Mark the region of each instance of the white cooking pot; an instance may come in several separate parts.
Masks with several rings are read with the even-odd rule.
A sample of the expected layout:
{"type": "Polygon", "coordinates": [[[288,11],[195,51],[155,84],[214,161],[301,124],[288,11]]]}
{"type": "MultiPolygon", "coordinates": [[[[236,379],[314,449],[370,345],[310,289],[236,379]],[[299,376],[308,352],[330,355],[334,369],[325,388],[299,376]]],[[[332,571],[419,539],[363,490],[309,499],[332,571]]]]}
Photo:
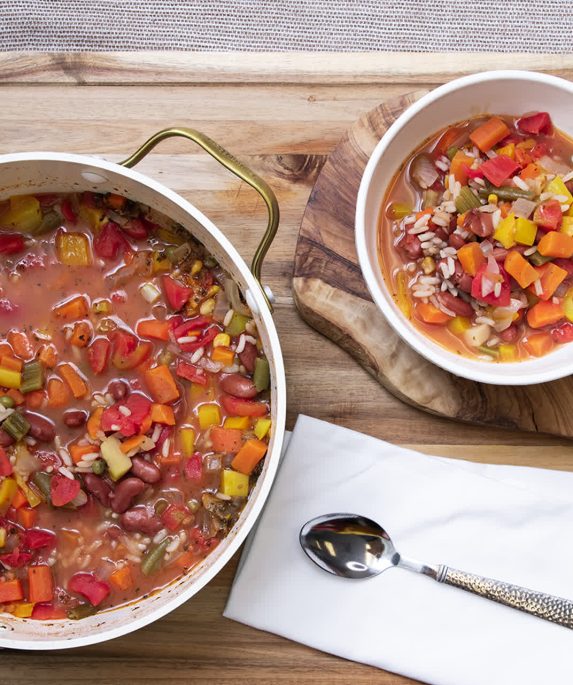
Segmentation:
{"type": "Polygon", "coordinates": [[[279,216],[276,198],[268,185],[210,139],[191,129],[167,129],[150,138],[132,157],[120,164],[81,155],[53,153],[19,153],[0,156],[0,201],[18,194],[94,191],[100,193],[117,193],[147,205],[177,221],[206,246],[239,285],[253,313],[271,369],[271,411],[273,426],[269,447],[261,475],[239,519],[227,536],[206,559],[181,578],[148,597],[117,608],[108,609],[78,621],[61,620],[45,621],[17,618],[7,614],[0,614],[0,647],[31,650],[47,650],[84,646],[124,635],[158,619],[188,600],[216,575],[236,552],[255,522],[269,493],[278,465],[284,433],[286,409],[286,388],[282,354],[267,295],[259,282],[262,260],[276,232],[279,216]],[[269,211],[269,221],[266,233],[253,259],[252,273],[231,243],[216,226],[193,205],[163,185],[130,168],[142,158],[160,141],[170,136],[181,136],[196,142],[220,162],[261,194],[269,211]]]}
{"type": "Polygon", "coordinates": [[[563,79],[545,74],[523,71],[495,71],[476,74],[458,79],[437,88],[414,103],[390,127],[376,147],[364,171],[357,199],[356,222],[356,247],[362,272],[373,299],[397,333],[418,352],[430,361],[459,376],[486,383],[508,385],[524,385],[545,382],[573,374],[573,344],[562,345],[546,356],[515,363],[494,363],[462,357],[435,343],[406,319],[394,300],[384,280],[378,258],[378,230],[380,214],[388,187],[401,166],[422,143],[449,125],[484,113],[518,115],[534,111],[548,111],[557,127],[573,137],[573,84],[563,79]]]}

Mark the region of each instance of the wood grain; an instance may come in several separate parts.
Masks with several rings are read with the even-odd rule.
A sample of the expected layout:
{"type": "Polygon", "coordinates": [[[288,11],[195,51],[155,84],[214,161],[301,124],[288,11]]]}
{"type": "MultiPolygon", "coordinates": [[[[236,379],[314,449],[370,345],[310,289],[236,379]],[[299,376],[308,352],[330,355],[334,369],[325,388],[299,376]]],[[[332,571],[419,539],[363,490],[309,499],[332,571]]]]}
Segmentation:
{"type": "MultiPolygon", "coordinates": [[[[359,115],[386,99],[453,76],[462,61],[452,56],[321,56],[317,58],[277,55],[237,57],[206,54],[169,55],[132,53],[78,57],[41,55],[0,55],[0,153],[39,149],[99,154],[116,161],[127,156],[155,130],[177,124],[195,126],[213,136],[269,181],[278,194],[282,217],[280,230],[262,272],[278,298],[275,316],[284,351],[288,388],[288,427],[301,412],[379,437],[437,454],[573,470],[573,450],[566,440],[493,428],[486,430],[427,415],[397,400],[339,347],[303,322],[294,307],[291,286],[296,241],[307,199],[326,157],[359,115]]],[[[158,622],[129,636],[99,646],[57,653],[0,652],[0,684],[5,685],[106,685],[150,683],[325,685],[411,685],[413,681],[325,654],[221,618],[237,561],[236,557],[208,586],[184,606],[158,622]]],[[[250,258],[266,221],[265,210],[255,193],[190,145],[168,141],[138,168],[194,202],[225,231],[246,259],[250,258]]],[[[531,68],[562,70],[573,77],[571,59],[564,67],[564,58],[528,56],[531,68]]],[[[494,67],[492,56],[477,56],[472,63],[475,69],[494,67]]],[[[503,67],[519,62],[509,56],[503,67]]]]}

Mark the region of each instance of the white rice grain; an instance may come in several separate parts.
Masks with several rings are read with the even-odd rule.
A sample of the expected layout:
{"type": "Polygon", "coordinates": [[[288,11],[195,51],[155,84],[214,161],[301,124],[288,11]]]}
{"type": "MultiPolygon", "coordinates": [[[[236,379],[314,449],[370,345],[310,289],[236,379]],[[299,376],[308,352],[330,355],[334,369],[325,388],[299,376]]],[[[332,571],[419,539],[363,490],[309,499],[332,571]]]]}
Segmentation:
{"type": "Polygon", "coordinates": [[[522,179],[518,176],[517,175],[512,178],[512,180],[516,187],[517,187],[525,191],[529,191],[529,187],[527,183],[522,179]]]}
{"type": "Polygon", "coordinates": [[[120,405],[118,408],[120,413],[124,416],[128,417],[131,416],[131,411],[128,407],[124,405],[120,405]]]}
{"type": "Polygon", "coordinates": [[[234,310],[233,309],[229,309],[226,314],[223,320],[223,323],[224,327],[228,327],[232,319],[234,314],[234,310]]]}
{"type": "Polygon", "coordinates": [[[74,476],[70,470],[64,466],[60,466],[58,470],[60,474],[71,480],[74,480],[74,476]]]}
{"type": "Polygon", "coordinates": [[[236,354],[240,354],[244,351],[246,343],[246,336],[243,334],[241,334],[236,349],[236,354]]]}
{"type": "Polygon", "coordinates": [[[193,354],[190,361],[193,364],[197,363],[200,360],[204,353],[204,347],[199,347],[193,354]]]}

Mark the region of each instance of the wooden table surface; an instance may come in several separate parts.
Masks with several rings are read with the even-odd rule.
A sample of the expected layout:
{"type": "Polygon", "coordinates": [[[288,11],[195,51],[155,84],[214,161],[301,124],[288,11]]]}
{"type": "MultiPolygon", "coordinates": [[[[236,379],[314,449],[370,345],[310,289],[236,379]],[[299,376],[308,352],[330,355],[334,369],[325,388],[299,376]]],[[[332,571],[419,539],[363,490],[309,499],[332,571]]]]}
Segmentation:
{"type": "MultiPolygon", "coordinates": [[[[292,256],[303,211],[318,170],[347,127],[361,114],[385,98],[418,88],[436,85],[467,72],[496,68],[532,68],[573,78],[573,56],[497,55],[358,54],[338,55],[175,53],[131,53],[64,55],[23,55],[0,53],[0,153],[45,150],[95,154],[116,161],[128,155],[153,132],[172,125],[191,125],[212,136],[269,181],[278,195],[282,216],[279,233],[264,267],[264,277],[278,298],[275,317],[283,347],[288,385],[288,428],[292,428],[298,414],[303,413],[434,454],[486,461],[573,470],[573,450],[570,442],[549,437],[466,426],[418,412],[392,397],[342,351],[308,327],[297,315],[291,295],[292,256]]],[[[222,614],[239,555],[205,589],[171,615],[127,637],[82,649],[47,653],[1,652],[0,682],[12,685],[47,683],[229,683],[237,684],[302,683],[405,685],[414,681],[325,654],[222,618],[222,614]]],[[[265,209],[255,193],[186,141],[167,141],[138,167],[195,203],[228,235],[247,261],[251,257],[265,222],[265,209]]]]}

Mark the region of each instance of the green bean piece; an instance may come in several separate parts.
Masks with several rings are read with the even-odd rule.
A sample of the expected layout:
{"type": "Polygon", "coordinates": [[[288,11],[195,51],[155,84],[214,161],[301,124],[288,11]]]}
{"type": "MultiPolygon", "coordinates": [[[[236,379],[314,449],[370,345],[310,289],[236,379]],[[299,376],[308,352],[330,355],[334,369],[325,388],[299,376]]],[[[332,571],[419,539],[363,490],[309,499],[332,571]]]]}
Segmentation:
{"type": "Polygon", "coordinates": [[[236,312],[234,312],[230,322],[228,326],[226,327],[225,332],[232,337],[238,336],[245,331],[245,327],[248,322],[251,319],[247,316],[242,315],[236,312]]]}
{"type": "Polygon", "coordinates": [[[552,258],[550,257],[543,256],[537,251],[528,256],[529,261],[536,266],[540,266],[552,260],[552,258]]]}
{"type": "Polygon", "coordinates": [[[452,146],[447,149],[446,154],[447,156],[450,160],[451,161],[456,154],[458,152],[459,148],[458,146],[452,146]]]}
{"type": "Polygon", "coordinates": [[[22,379],[20,389],[23,394],[40,389],[44,386],[44,372],[42,363],[39,361],[32,361],[25,364],[24,365],[22,373],[22,379]]]}
{"type": "Polygon", "coordinates": [[[3,395],[5,396],[0,396],[0,405],[1,405],[6,408],[12,408],[16,405],[15,404],[14,400],[9,396],[7,395],[3,395]]]}
{"type": "Polygon", "coordinates": [[[92,464],[92,472],[97,475],[103,475],[105,472],[107,467],[106,462],[102,459],[96,459],[92,464]]]}
{"type": "Polygon", "coordinates": [[[161,567],[167,548],[174,538],[168,537],[153,547],[150,547],[146,552],[143,557],[141,565],[141,571],[143,575],[147,576],[157,571],[161,567]]]}
{"type": "Polygon", "coordinates": [[[97,612],[97,607],[94,606],[88,603],[84,603],[86,604],[81,604],[71,609],[67,613],[67,615],[70,620],[79,620],[87,617],[97,612]]]}
{"type": "Polygon", "coordinates": [[[61,216],[57,212],[53,211],[48,211],[42,218],[41,222],[38,227],[33,233],[37,235],[49,232],[60,226],[62,222],[61,216]]]}
{"type": "Polygon", "coordinates": [[[203,262],[205,267],[209,269],[216,267],[218,264],[217,260],[211,255],[209,255],[204,258],[203,262]]]}
{"type": "Polygon", "coordinates": [[[20,413],[14,412],[3,421],[2,428],[17,442],[23,438],[30,430],[30,424],[20,413]]]}
{"type": "Polygon", "coordinates": [[[255,363],[255,367],[253,375],[253,381],[258,392],[268,389],[270,385],[270,369],[268,360],[263,357],[257,357],[255,363]]]}
{"type": "Polygon", "coordinates": [[[491,185],[489,185],[479,190],[479,196],[485,199],[491,194],[495,194],[500,200],[513,201],[522,198],[530,200],[534,198],[534,191],[526,191],[518,188],[503,186],[497,188],[491,185]]]}
{"type": "Polygon", "coordinates": [[[497,357],[499,355],[499,351],[490,347],[487,347],[486,345],[482,345],[478,347],[479,351],[485,354],[493,357],[497,357]]]}
{"type": "Polygon", "coordinates": [[[455,201],[455,206],[458,213],[462,214],[470,210],[481,206],[480,200],[468,186],[463,186],[461,189],[459,194],[455,201]]]}
{"type": "Polygon", "coordinates": [[[32,481],[37,487],[40,491],[45,500],[49,503],[51,503],[51,483],[52,475],[48,473],[40,471],[36,471],[32,476],[32,481]]]}

